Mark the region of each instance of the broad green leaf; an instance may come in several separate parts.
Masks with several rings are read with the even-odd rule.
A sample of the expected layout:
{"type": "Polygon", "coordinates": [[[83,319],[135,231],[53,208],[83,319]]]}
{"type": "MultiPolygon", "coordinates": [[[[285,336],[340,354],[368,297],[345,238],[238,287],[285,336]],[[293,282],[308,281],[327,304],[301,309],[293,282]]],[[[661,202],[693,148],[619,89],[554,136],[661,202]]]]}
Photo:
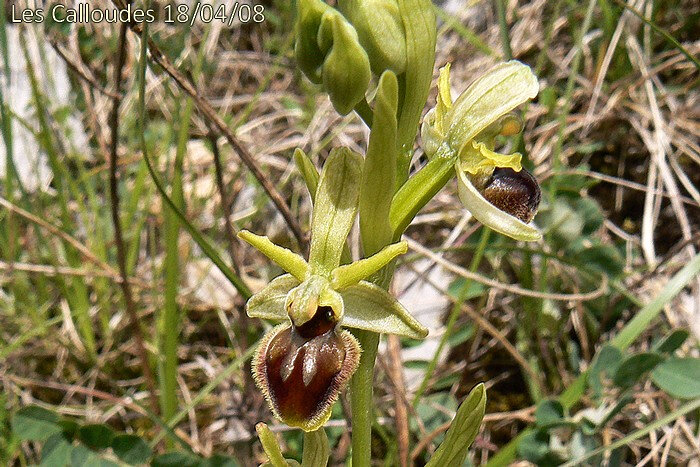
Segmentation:
{"type": "Polygon", "coordinates": [[[660,354],[651,352],[646,352],[629,356],[621,362],[614,374],[613,378],[613,382],[617,387],[626,388],[634,385],[641,376],[652,369],[664,359],[660,354]]]}
{"type": "Polygon", "coordinates": [[[309,266],[305,260],[299,255],[286,248],[277,245],[270,241],[267,236],[260,236],[245,230],[238,232],[238,237],[244,240],[277,264],[283,269],[291,274],[299,280],[302,281],[306,278],[310,270],[309,266]]]}
{"type": "Polygon", "coordinates": [[[237,467],[240,465],[234,458],[218,454],[201,462],[199,467],[237,467]]]}
{"type": "Polygon", "coordinates": [[[297,148],[294,153],[294,161],[304,180],[312,200],[316,199],[315,198],[319,181],[319,175],[317,170],[313,163],[305,153],[301,149],[297,148]]]}
{"type": "Polygon", "coordinates": [[[71,452],[70,467],[120,467],[116,463],[101,457],[83,445],[78,445],[73,448],[71,452]]]}
{"type": "Polygon", "coordinates": [[[396,77],[392,71],[386,71],[380,78],[374,109],[374,117],[365,160],[359,201],[360,227],[363,248],[366,256],[372,255],[391,242],[393,233],[389,219],[392,198],[395,192],[397,154],[396,139],[398,85],[396,77]]]}
{"type": "Polygon", "coordinates": [[[617,348],[610,345],[604,345],[596,355],[587,375],[587,379],[588,383],[598,395],[602,393],[603,385],[602,379],[604,374],[610,379],[617,369],[622,359],[622,352],[617,348]]]}
{"type": "Polygon", "coordinates": [[[485,410],[486,398],[486,392],[482,382],[472,390],[458,410],[446,435],[444,440],[425,467],[460,466],[464,462],[470,446],[478,434],[485,410]]]}
{"type": "Polygon", "coordinates": [[[537,96],[539,85],[536,77],[528,66],[513,60],[508,62],[496,65],[470,85],[455,101],[447,116],[449,127],[446,132],[449,145],[459,153],[463,146],[501,117],[527,101],[537,96]]]}
{"type": "Polygon", "coordinates": [[[41,462],[40,466],[44,466],[48,467],[55,466],[65,466],[70,464],[71,455],[73,448],[71,441],[67,439],[64,433],[56,433],[47,439],[42,448],[41,455],[41,462]]]}
{"type": "Polygon", "coordinates": [[[415,319],[395,298],[382,288],[366,281],[362,281],[358,284],[350,287],[340,292],[344,302],[344,315],[341,322],[342,326],[372,331],[377,333],[394,334],[418,339],[422,339],[428,334],[428,330],[415,319]]]}
{"type": "Polygon", "coordinates": [[[354,223],[358,203],[363,161],[361,156],[346,148],[337,148],[332,150],[323,167],[315,200],[312,221],[312,235],[309,259],[309,263],[313,273],[322,275],[327,277],[335,267],[339,265],[343,249],[348,235],[354,223]]]}
{"type": "Polygon", "coordinates": [[[112,441],[112,449],[115,455],[122,461],[128,464],[142,464],[147,462],[153,454],[152,450],[146,442],[139,436],[126,434],[116,436],[112,441]]]}
{"type": "Polygon", "coordinates": [[[458,180],[458,187],[460,199],[464,205],[478,221],[498,232],[518,240],[527,241],[535,241],[541,239],[542,236],[539,230],[531,224],[526,224],[519,219],[499,209],[484,198],[474,186],[465,172],[462,168],[461,163],[457,163],[456,168],[458,180]]]}
{"type": "Polygon", "coordinates": [[[454,158],[436,158],[431,161],[404,184],[393,197],[390,212],[390,221],[393,232],[393,239],[397,240],[404,232],[416,215],[444,186],[453,175],[454,158]]]}
{"type": "Polygon", "coordinates": [[[341,290],[349,286],[357,284],[360,280],[367,279],[391,262],[395,258],[400,255],[405,254],[407,250],[407,243],[403,241],[388,246],[370,257],[352,263],[347,265],[340,266],[332,271],[331,278],[332,287],[337,290],[341,290]]]}
{"type": "Polygon", "coordinates": [[[564,419],[564,411],[563,407],[559,401],[550,399],[546,399],[538,404],[535,413],[535,422],[538,427],[547,427],[560,422],[564,419]]]}
{"type": "Polygon", "coordinates": [[[153,459],[151,466],[154,467],[199,467],[200,463],[202,460],[192,454],[185,452],[171,452],[160,455],[153,459]]]}
{"type": "Polygon", "coordinates": [[[78,430],[78,435],[81,441],[88,447],[95,450],[102,450],[111,446],[114,435],[115,437],[113,430],[107,426],[102,424],[93,424],[89,425],[85,425],[78,430]]]}
{"type": "Polygon", "coordinates": [[[253,295],[246,305],[246,313],[251,317],[263,319],[278,320],[284,320],[289,317],[285,308],[285,301],[289,291],[300,284],[298,280],[290,274],[285,274],[276,278],[272,281],[261,291],[253,295]]]}
{"type": "Polygon", "coordinates": [[[666,336],[654,346],[653,350],[660,353],[673,354],[676,350],[680,348],[685,341],[689,336],[689,331],[685,329],[676,329],[666,336]]]}
{"type": "Polygon", "coordinates": [[[652,380],[657,386],[672,396],[681,399],[692,399],[700,397],[700,359],[688,357],[683,358],[671,357],[666,361],[658,365],[652,373],[652,380]]]}
{"type": "Polygon", "coordinates": [[[18,439],[24,441],[44,441],[53,435],[62,431],[59,421],[59,417],[53,412],[38,406],[31,405],[21,409],[12,417],[12,428],[13,432],[18,439]]]}
{"type": "Polygon", "coordinates": [[[325,467],[328,463],[330,452],[330,450],[327,436],[323,427],[317,429],[319,430],[304,433],[304,439],[302,463],[302,467],[325,467]]]}

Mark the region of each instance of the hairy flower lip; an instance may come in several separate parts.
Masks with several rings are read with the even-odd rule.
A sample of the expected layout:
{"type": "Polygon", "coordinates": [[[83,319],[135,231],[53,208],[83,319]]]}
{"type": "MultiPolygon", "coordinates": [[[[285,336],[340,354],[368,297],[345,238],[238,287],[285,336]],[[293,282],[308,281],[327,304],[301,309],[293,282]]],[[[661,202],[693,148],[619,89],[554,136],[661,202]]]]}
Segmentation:
{"type": "Polygon", "coordinates": [[[458,187],[460,200],[478,221],[498,232],[518,240],[527,241],[536,241],[542,239],[542,234],[533,224],[524,222],[516,217],[501,210],[486,199],[477,189],[473,184],[466,172],[462,169],[461,162],[457,162],[455,166],[458,179],[458,187]]]}
{"type": "Polygon", "coordinates": [[[330,417],[332,406],[358,366],[361,350],[358,342],[349,332],[335,327],[314,337],[304,338],[293,325],[287,323],[275,327],[264,336],[256,352],[253,364],[253,375],[257,386],[263,393],[275,416],[288,425],[308,431],[314,431],[323,425],[330,417]]]}

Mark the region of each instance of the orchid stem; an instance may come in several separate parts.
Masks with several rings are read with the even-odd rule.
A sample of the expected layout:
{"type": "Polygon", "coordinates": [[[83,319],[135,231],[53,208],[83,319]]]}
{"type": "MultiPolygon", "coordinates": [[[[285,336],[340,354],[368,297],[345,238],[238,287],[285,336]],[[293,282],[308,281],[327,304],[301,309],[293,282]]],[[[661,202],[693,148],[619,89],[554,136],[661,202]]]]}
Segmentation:
{"type": "Polygon", "coordinates": [[[354,334],[363,349],[358,369],[353,376],[350,385],[352,417],[352,467],[369,467],[371,463],[371,442],[373,414],[373,382],[374,368],[379,340],[379,334],[370,331],[354,330],[354,334]]]}

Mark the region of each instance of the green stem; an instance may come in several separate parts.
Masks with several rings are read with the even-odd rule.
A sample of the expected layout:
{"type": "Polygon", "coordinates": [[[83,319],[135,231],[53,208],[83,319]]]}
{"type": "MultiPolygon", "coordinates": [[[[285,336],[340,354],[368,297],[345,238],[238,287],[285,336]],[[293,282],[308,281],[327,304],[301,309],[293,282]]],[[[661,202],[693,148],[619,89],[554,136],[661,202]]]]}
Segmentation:
{"type": "Polygon", "coordinates": [[[374,368],[379,340],[379,334],[370,331],[354,330],[354,333],[363,349],[358,369],[353,376],[350,385],[352,417],[352,467],[369,467],[371,463],[371,431],[373,416],[373,382],[374,368]]]}

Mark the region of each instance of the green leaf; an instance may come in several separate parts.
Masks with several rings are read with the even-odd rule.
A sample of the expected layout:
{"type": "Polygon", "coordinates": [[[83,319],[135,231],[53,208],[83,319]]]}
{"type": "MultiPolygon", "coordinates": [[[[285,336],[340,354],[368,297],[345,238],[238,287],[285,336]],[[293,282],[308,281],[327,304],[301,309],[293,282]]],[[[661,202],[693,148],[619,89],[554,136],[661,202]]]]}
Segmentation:
{"type": "Polygon", "coordinates": [[[366,281],[361,282],[340,292],[344,303],[344,315],[341,322],[342,326],[389,334],[395,334],[421,340],[428,334],[428,330],[415,319],[395,298],[382,288],[366,281]]]}
{"type": "Polygon", "coordinates": [[[597,354],[589,371],[587,377],[588,383],[593,389],[598,396],[602,393],[603,386],[602,379],[603,374],[605,374],[610,378],[616,371],[622,359],[622,352],[617,348],[610,345],[604,345],[597,354]]]}
{"type": "Polygon", "coordinates": [[[556,424],[564,420],[564,410],[562,405],[558,400],[547,399],[549,400],[544,400],[538,404],[535,413],[535,424],[540,427],[548,427],[556,424]]]}
{"type": "Polygon", "coordinates": [[[318,430],[304,433],[304,441],[302,463],[302,467],[316,467],[327,466],[330,452],[328,440],[325,430],[321,427],[318,430]]]}
{"type": "Polygon", "coordinates": [[[337,148],[332,150],[324,165],[321,175],[313,211],[312,226],[312,236],[310,249],[309,262],[313,273],[328,277],[332,270],[339,265],[343,249],[348,235],[354,223],[358,202],[362,172],[363,161],[361,156],[346,148],[337,148]]]}
{"type": "Polygon", "coordinates": [[[393,234],[393,239],[398,240],[419,211],[431,200],[453,175],[454,158],[435,158],[407,181],[393,197],[389,216],[393,234]]]}
{"type": "Polygon", "coordinates": [[[381,75],[375,100],[374,117],[365,159],[359,203],[361,237],[365,256],[372,255],[391,242],[393,233],[389,219],[392,198],[395,192],[397,153],[396,140],[398,85],[396,77],[390,70],[381,75]]]}
{"type": "Polygon", "coordinates": [[[653,347],[653,350],[660,353],[673,354],[676,350],[680,348],[685,341],[689,336],[689,331],[684,329],[676,329],[666,336],[653,347]]]}
{"type": "Polygon", "coordinates": [[[652,373],[652,379],[655,384],[670,395],[679,399],[692,399],[700,397],[700,359],[688,357],[684,358],[671,357],[666,361],[658,365],[652,373]]]}
{"type": "Polygon", "coordinates": [[[154,467],[199,467],[200,463],[202,460],[192,454],[184,452],[171,452],[160,455],[153,459],[151,466],[154,467]]]}
{"type": "Polygon", "coordinates": [[[289,291],[300,284],[298,280],[290,274],[285,274],[276,278],[267,285],[264,289],[252,296],[246,305],[246,313],[251,317],[281,321],[287,319],[288,315],[285,306],[285,301],[289,291]]]}
{"type": "Polygon", "coordinates": [[[260,236],[245,230],[238,232],[238,237],[244,240],[277,264],[283,269],[291,274],[299,280],[302,281],[306,278],[310,270],[309,266],[305,260],[299,255],[286,248],[277,245],[270,241],[267,236],[260,236]]]}
{"type": "Polygon", "coordinates": [[[114,453],[120,460],[128,464],[142,464],[147,462],[153,454],[152,450],[146,442],[139,436],[126,434],[115,436],[111,446],[114,453]]]}
{"type": "Polygon", "coordinates": [[[614,374],[613,378],[613,382],[617,387],[626,388],[634,385],[643,374],[651,370],[664,359],[660,354],[652,352],[646,352],[633,355],[628,357],[621,362],[614,374]]]}
{"type": "Polygon", "coordinates": [[[212,457],[201,462],[199,467],[237,467],[240,465],[234,458],[217,454],[212,457]]]}
{"type": "Polygon", "coordinates": [[[71,453],[70,467],[120,467],[116,463],[101,457],[83,445],[79,445],[74,447],[71,453]]]}
{"type": "Polygon", "coordinates": [[[88,447],[95,450],[101,450],[110,447],[113,439],[115,435],[112,429],[105,425],[101,424],[92,424],[81,427],[78,431],[78,438],[88,447]]]}
{"type": "Polygon", "coordinates": [[[45,466],[49,467],[54,466],[66,466],[70,464],[71,455],[73,448],[71,441],[67,439],[64,433],[56,433],[48,438],[44,444],[41,454],[41,466],[45,466]]]}
{"type": "Polygon", "coordinates": [[[13,432],[18,439],[24,441],[44,441],[53,435],[62,431],[59,421],[59,417],[53,412],[38,406],[32,405],[21,409],[12,417],[12,428],[13,432]]]}
{"type": "Polygon", "coordinates": [[[485,410],[486,398],[486,392],[482,382],[472,390],[460,407],[446,435],[445,439],[425,467],[457,466],[462,465],[468,452],[469,447],[478,434],[485,410]]]}

